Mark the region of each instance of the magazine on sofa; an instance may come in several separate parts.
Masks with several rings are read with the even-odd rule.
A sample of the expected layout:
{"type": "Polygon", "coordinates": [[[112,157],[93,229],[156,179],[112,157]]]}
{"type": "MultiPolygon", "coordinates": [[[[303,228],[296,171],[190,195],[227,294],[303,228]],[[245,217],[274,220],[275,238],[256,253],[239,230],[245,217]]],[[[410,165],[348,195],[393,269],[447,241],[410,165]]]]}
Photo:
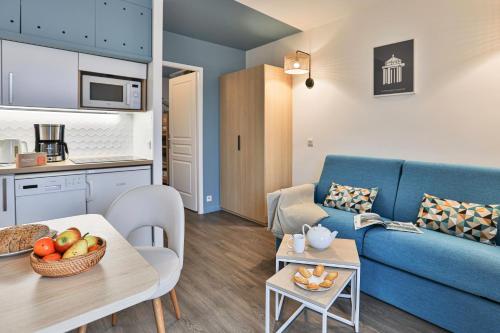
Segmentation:
{"type": "Polygon", "coordinates": [[[354,226],[356,230],[367,227],[373,225],[381,225],[387,230],[392,230],[406,232],[416,233],[420,234],[423,232],[416,226],[410,222],[385,221],[376,213],[362,213],[354,216],[354,226]]]}

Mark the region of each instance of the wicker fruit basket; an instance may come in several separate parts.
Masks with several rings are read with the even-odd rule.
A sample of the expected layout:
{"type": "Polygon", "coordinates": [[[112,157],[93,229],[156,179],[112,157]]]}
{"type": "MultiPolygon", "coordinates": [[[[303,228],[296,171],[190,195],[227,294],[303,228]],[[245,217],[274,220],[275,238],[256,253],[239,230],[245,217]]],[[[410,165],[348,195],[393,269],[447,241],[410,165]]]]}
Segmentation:
{"type": "Polygon", "coordinates": [[[30,262],[32,267],[35,272],[43,276],[50,277],[65,277],[75,275],[87,271],[98,263],[104,255],[106,250],[106,241],[100,237],[100,248],[85,255],[65,259],[61,259],[57,261],[52,261],[48,262],[43,260],[32,252],[30,256],[30,262]]]}

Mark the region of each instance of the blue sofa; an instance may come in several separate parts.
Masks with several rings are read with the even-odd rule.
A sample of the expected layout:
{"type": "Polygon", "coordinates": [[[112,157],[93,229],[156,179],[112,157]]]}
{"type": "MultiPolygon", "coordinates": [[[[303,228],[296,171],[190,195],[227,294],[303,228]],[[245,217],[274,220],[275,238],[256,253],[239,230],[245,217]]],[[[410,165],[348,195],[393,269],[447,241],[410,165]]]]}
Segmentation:
{"type": "MultiPolygon", "coordinates": [[[[361,288],[363,292],[453,332],[500,332],[500,247],[493,246],[459,238],[435,231],[425,230],[421,235],[387,230],[379,226],[355,231],[353,227],[353,213],[325,207],[322,204],[332,182],[360,187],[378,187],[379,191],[372,211],[388,219],[403,221],[416,221],[422,197],[424,192],[444,198],[487,204],[500,204],[500,169],[496,169],[373,158],[330,155],[325,158],[323,170],[315,191],[315,202],[329,214],[320,223],[330,229],[339,231],[339,237],[355,239],[361,258],[361,288]]],[[[500,235],[497,235],[497,244],[500,244],[500,235]]]]}

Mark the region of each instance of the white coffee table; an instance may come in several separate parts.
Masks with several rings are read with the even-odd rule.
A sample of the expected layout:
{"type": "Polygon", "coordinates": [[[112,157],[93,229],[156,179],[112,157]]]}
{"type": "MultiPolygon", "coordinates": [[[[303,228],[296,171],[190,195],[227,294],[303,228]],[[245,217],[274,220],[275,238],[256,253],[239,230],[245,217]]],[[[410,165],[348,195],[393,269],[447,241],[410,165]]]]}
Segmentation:
{"type": "MultiPolygon", "coordinates": [[[[335,281],[334,285],[328,290],[324,291],[312,291],[306,290],[296,285],[293,281],[293,276],[301,265],[310,268],[315,267],[298,264],[289,264],[266,281],[266,333],[270,333],[270,292],[272,291],[283,298],[287,297],[301,303],[301,305],[276,332],[282,333],[305,308],[318,312],[322,315],[322,332],[327,333],[327,323],[328,317],[354,327],[354,305],[350,320],[331,313],[329,310],[338,297],[342,295],[341,293],[346,287],[355,278],[355,270],[351,269],[331,268],[328,270],[338,272],[339,274],[335,281]]],[[[351,287],[351,297],[354,299],[355,290],[351,287]]]]}
{"type": "MultiPolygon", "coordinates": [[[[288,263],[307,264],[314,265],[321,264],[327,267],[341,268],[353,270],[354,274],[351,284],[351,294],[340,294],[339,297],[344,298],[350,298],[352,306],[352,324],[341,320],[342,318],[335,318],[338,320],[354,327],[355,332],[359,332],[360,287],[361,269],[359,257],[355,241],[350,239],[346,239],[336,238],[327,249],[320,251],[308,246],[303,253],[299,254],[288,248],[287,243],[293,236],[286,233],[276,254],[276,272],[278,272],[280,267],[280,263],[288,263]]],[[[284,298],[276,294],[275,297],[275,320],[279,319],[280,314],[284,298]]]]}

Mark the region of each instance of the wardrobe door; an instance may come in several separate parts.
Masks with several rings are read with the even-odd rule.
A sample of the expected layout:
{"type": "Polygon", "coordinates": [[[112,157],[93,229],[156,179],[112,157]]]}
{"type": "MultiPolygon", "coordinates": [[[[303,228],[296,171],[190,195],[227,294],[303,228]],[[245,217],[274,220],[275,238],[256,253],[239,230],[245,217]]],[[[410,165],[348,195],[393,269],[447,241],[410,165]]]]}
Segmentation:
{"type": "Polygon", "coordinates": [[[240,102],[240,98],[244,92],[244,71],[222,75],[220,81],[220,193],[221,207],[225,210],[240,214],[241,198],[241,186],[240,175],[241,163],[238,142],[241,110],[243,106],[240,102]]]}
{"type": "Polygon", "coordinates": [[[270,193],[274,191],[292,186],[292,76],[284,73],[283,68],[265,65],[265,155],[265,175],[266,183],[265,192],[270,193]]]}
{"type": "Polygon", "coordinates": [[[261,224],[266,224],[266,210],[264,180],[264,66],[259,66],[248,70],[247,68],[245,82],[246,84],[244,97],[239,101],[244,107],[240,119],[240,135],[241,183],[241,199],[242,203],[241,208],[241,214],[250,219],[261,224]]]}

